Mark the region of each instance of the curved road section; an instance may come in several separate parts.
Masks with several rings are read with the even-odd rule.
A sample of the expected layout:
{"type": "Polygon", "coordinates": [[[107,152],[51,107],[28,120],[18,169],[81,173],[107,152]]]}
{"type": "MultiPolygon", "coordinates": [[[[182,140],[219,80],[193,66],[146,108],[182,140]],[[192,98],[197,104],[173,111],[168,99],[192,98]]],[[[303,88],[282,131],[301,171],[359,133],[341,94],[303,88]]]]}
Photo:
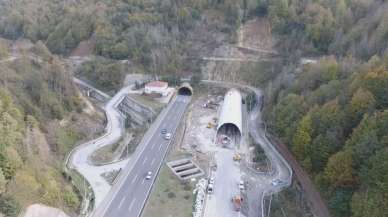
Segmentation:
{"type": "Polygon", "coordinates": [[[140,216],[151,190],[161,166],[170,146],[172,140],[166,140],[161,133],[162,129],[166,129],[170,133],[174,135],[186,109],[190,101],[190,96],[177,95],[176,97],[163,112],[159,115],[157,119],[145,135],[134,155],[121,173],[112,189],[102,203],[92,215],[94,217],[136,217],[140,216]],[[148,179],[145,178],[150,171],[152,175],[148,179]]]}
{"type": "Polygon", "coordinates": [[[106,113],[107,123],[105,130],[105,134],[95,140],[89,141],[75,148],[70,156],[69,165],[72,169],[76,169],[81,174],[85,177],[90,184],[95,194],[95,205],[98,206],[109,191],[111,187],[101,175],[101,173],[122,168],[129,160],[125,160],[121,162],[109,165],[101,166],[92,165],[87,158],[96,150],[104,146],[118,142],[123,134],[124,128],[123,117],[116,108],[116,107],[121,101],[131,90],[132,85],[121,89],[104,107],[105,113],[106,113]]]}
{"type": "MultiPolygon", "coordinates": [[[[279,192],[283,189],[291,185],[292,181],[292,169],[286,161],[280,154],[266,136],[265,127],[261,117],[261,110],[263,103],[263,95],[261,90],[251,87],[249,88],[255,93],[257,104],[251,112],[249,122],[249,129],[252,137],[255,141],[261,145],[271,163],[272,169],[273,172],[269,174],[262,178],[262,182],[255,185],[256,192],[260,193],[259,194],[259,202],[256,204],[260,204],[258,211],[262,217],[267,216],[265,213],[264,202],[264,197],[269,196],[275,193],[279,192]]],[[[253,208],[253,211],[251,205],[249,213],[257,213],[253,208]]]]}

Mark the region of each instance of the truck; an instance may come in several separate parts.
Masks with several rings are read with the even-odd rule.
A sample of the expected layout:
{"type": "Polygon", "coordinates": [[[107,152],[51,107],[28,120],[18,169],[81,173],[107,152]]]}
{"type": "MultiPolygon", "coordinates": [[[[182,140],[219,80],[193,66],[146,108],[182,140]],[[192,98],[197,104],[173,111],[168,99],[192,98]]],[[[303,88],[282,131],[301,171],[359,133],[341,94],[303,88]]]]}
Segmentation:
{"type": "Polygon", "coordinates": [[[231,198],[233,199],[231,200],[234,206],[236,212],[239,212],[241,209],[241,205],[243,201],[243,198],[239,195],[237,195],[231,198]]]}

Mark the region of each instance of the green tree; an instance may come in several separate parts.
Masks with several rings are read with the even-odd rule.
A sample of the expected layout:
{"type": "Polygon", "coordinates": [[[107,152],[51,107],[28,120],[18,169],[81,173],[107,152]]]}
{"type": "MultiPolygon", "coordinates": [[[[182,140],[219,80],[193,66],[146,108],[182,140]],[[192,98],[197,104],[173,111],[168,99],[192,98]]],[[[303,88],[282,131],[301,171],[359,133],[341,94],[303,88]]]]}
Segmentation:
{"type": "Polygon", "coordinates": [[[362,117],[365,113],[373,111],[376,103],[375,99],[373,95],[370,91],[359,88],[353,95],[351,100],[350,103],[350,111],[352,114],[353,119],[354,118],[356,123],[361,120],[362,117]]]}
{"type": "Polygon", "coordinates": [[[337,217],[351,216],[350,207],[350,202],[352,198],[353,193],[351,188],[337,188],[333,193],[330,198],[328,204],[332,211],[333,209],[332,216],[337,217]]]}
{"type": "Polygon", "coordinates": [[[367,216],[380,217],[385,217],[388,212],[388,200],[386,196],[379,192],[375,192],[368,190],[366,191],[356,192],[353,196],[351,202],[351,207],[352,217],[363,217],[367,216]]]}
{"type": "Polygon", "coordinates": [[[351,152],[346,150],[347,151],[341,151],[337,153],[330,157],[327,165],[325,169],[325,176],[328,181],[329,181],[330,185],[334,187],[349,186],[353,185],[356,181],[353,173],[354,173],[352,166],[352,156],[351,152]]]}
{"type": "Polygon", "coordinates": [[[280,100],[275,107],[272,114],[274,118],[274,123],[275,129],[277,134],[284,138],[288,141],[292,141],[293,135],[294,135],[299,121],[303,116],[306,109],[306,104],[303,97],[295,94],[289,94],[280,100]]]}
{"type": "Polygon", "coordinates": [[[17,217],[20,211],[21,211],[21,207],[19,203],[12,197],[7,195],[2,195],[4,194],[0,195],[0,212],[4,214],[7,217],[17,217]]]}
{"type": "Polygon", "coordinates": [[[371,92],[372,92],[376,100],[376,104],[378,108],[381,108],[388,107],[388,71],[383,69],[384,68],[378,68],[377,70],[371,71],[367,73],[363,76],[363,86],[371,92]]]}
{"type": "Polygon", "coordinates": [[[305,159],[305,157],[309,154],[312,138],[311,140],[312,128],[312,123],[310,115],[305,115],[299,123],[297,128],[296,133],[293,139],[293,147],[292,149],[297,159],[301,161],[305,159]]]}

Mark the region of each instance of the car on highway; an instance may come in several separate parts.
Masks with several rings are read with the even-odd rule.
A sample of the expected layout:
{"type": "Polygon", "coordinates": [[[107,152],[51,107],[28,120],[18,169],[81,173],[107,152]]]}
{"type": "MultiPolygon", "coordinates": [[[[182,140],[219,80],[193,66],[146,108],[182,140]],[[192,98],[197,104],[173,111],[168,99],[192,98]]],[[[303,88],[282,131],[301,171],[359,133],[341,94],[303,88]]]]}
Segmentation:
{"type": "Polygon", "coordinates": [[[152,172],[150,171],[148,171],[145,178],[146,180],[150,180],[152,177],[152,172]]]}
{"type": "Polygon", "coordinates": [[[167,132],[167,128],[166,130],[165,128],[161,130],[161,134],[166,134],[167,132]]]}
{"type": "Polygon", "coordinates": [[[208,181],[209,184],[213,184],[213,186],[215,182],[215,178],[214,177],[210,177],[208,181]]]}
{"type": "Polygon", "coordinates": [[[209,194],[213,194],[214,189],[214,185],[209,183],[207,187],[207,193],[209,194]]]}
{"type": "Polygon", "coordinates": [[[276,180],[273,180],[271,184],[273,185],[271,186],[277,186],[283,183],[282,180],[278,179],[274,179],[276,180]]]}
{"type": "Polygon", "coordinates": [[[166,140],[170,140],[172,135],[171,133],[166,133],[164,137],[166,140]]]}
{"type": "Polygon", "coordinates": [[[240,191],[244,191],[245,190],[245,186],[244,181],[241,180],[238,184],[240,191]]]}

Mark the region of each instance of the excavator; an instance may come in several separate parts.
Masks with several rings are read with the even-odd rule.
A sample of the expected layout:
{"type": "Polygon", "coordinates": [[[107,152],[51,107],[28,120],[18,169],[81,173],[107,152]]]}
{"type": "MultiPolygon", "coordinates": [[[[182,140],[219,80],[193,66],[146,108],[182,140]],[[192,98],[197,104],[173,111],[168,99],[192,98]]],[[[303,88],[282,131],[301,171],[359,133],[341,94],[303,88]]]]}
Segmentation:
{"type": "Polygon", "coordinates": [[[238,161],[238,163],[241,159],[241,155],[239,154],[235,154],[233,157],[233,158],[234,161],[238,161]]]}

